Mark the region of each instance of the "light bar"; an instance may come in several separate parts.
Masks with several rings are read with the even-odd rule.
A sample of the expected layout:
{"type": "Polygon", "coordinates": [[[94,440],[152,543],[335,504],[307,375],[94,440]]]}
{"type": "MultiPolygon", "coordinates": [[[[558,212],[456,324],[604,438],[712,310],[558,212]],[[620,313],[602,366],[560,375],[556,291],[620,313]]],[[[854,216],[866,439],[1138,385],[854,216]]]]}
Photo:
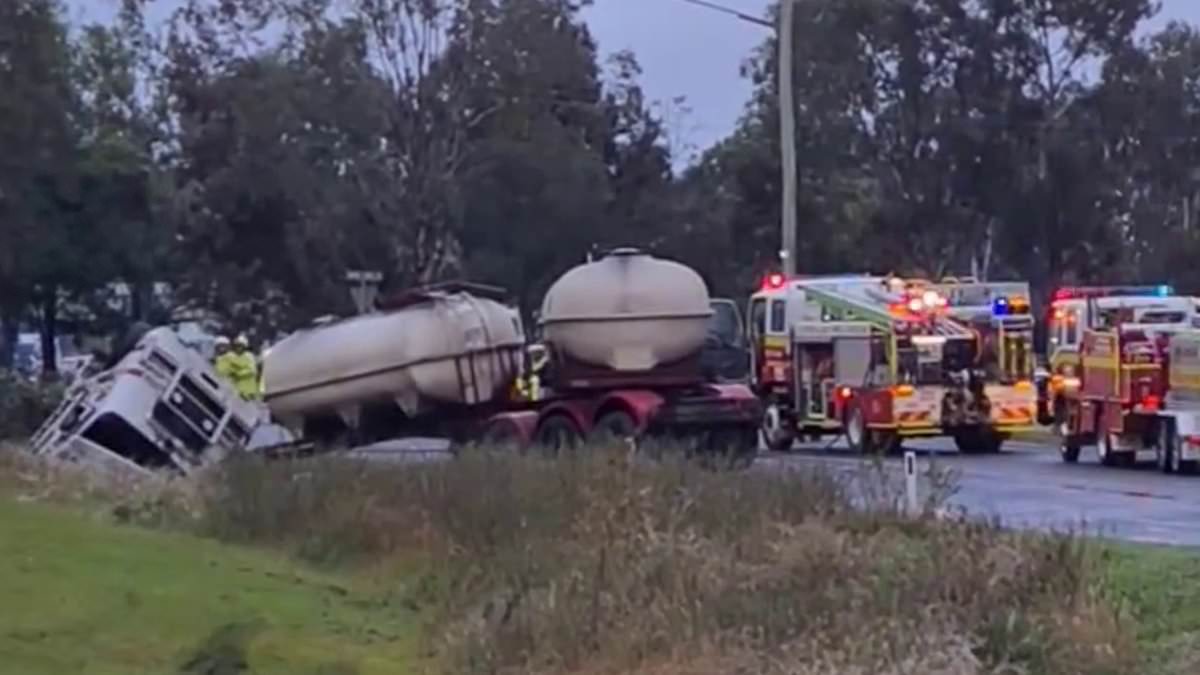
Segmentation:
{"type": "Polygon", "coordinates": [[[999,316],[1020,315],[1029,313],[1029,304],[1027,299],[1022,296],[999,296],[993,301],[992,308],[992,312],[994,316],[999,316]]]}
{"type": "Polygon", "coordinates": [[[1120,296],[1155,297],[1166,297],[1174,294],[1174,289],[1169,285],[1162,284],[1158,285],[1062,287],[1055,291],[1053,298],[1059,300],[1120,296]]]}
{"type": "Polygon", "coordinates": [[[785,275],[779,272],[774,272],[765,276],[762,283],[762,290],[777,290],[782,288],[785,286],[787,279],[785,275]]]}

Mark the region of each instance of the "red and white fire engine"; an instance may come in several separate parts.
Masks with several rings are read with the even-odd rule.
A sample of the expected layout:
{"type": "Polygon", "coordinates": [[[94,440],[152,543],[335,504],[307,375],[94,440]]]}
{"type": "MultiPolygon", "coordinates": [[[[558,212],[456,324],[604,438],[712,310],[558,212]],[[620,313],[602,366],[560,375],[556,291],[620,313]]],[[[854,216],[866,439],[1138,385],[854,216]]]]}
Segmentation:
{"type": "Polygon", "coordinates": [[[923,281],[874,276],[848,276],[787,279],[771,274],[750,301],[747,330],[752,344],[752,384],[765,404],[763,431],[768,446],[777,450],[789,449],[796,438],[845,434],[850,445],[861,451],[891,451],[905,438],[950,435],[963,452],[996,452],[1011,433],[1032,428],[1037,396],[1031,381],[1033,365],[1032,327],[1026,295],[988,304],[980,317],[972,305],[954,306],[938,285],[923,281]],[[994,315],[993,306],[1002,307],[1004,316],[994,315]]]}

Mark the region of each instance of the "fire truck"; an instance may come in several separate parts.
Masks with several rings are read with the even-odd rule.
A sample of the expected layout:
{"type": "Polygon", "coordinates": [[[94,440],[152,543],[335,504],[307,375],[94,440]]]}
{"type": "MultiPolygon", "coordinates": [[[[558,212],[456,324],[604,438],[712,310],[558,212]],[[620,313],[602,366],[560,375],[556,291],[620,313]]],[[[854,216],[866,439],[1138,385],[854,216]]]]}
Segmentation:
{"type": "Polygon", "coordinates": [[[1047,344],[1051,374],[1044,395],[1060,440],[1061,459],[1071,464],[1078,461],[1083,444],[1095,444],[1099,461],[1105,465],[1132,465],[1142,453],[1151,454],[1164,472],[1189,472],[1200,458],[1200,350],[1200,317],[1196,298],[1176,295],[1168,285],[1140,286],[1063,288],[1055,293],[1049,312],[1047,344]]]}
{"type": "Polygon", "coordinates": [[[1028,294],[991,297],[983,313],[971,302],[955,306],[940,285],[924,281],[864,275],[789,279],[772,273],[750,300],[748,330],[752,345],[752,385],[764,402],[763,434],[768,447],[778,451],[790,448],[796,438],[844,434],[852,448],[868,453],[897,450],[904,438],[950,435],[962,452],[997,452],[1010,434],[1032,428],[1037,396],[1031,380],[1033,365],[1032,320],[1028,315],[1028,294]]]}

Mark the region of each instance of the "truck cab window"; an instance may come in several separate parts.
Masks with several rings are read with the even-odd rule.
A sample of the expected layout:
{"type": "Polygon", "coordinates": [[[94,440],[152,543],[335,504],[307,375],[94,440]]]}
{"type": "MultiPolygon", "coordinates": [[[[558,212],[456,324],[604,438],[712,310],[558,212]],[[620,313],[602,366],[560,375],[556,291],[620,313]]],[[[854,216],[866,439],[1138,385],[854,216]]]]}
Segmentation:
{"type": "Polygon", "coordinates": [[[1062,325],[1063,329],[1062,336],[1062,345],[1072,347],[1077,346],[1079,340],[1078,321],[1079,313],[1075,310],[1071,310],[1067,313],[1062,325]]]}
{"type": "Polygon", "coordinates": [[[750,333],[752,338],[757,338],[762,336],[766,330],[766,300],[762,298],[757,298],[752,301],[750,309],[750,333]]]}
{"type": "Polygon", "coordinates": [[[786,304],[784,300],[777,299],[772,301],[770,309],[770,332],[774,334],[783,333],[786,329],[785,313],[786,304]]]}

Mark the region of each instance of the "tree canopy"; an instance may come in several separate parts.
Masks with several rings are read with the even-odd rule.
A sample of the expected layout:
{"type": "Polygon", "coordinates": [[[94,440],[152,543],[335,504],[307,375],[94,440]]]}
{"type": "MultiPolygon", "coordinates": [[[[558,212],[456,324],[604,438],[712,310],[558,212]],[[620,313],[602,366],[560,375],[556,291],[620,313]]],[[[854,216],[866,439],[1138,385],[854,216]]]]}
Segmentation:
{"type": "MultiPolygon", "coordinates": [[[[0,8],[0,215],[0,366],[7,364],[18,325],[38,326],[49,350],[60,321],[82,321],[81,330],[120,330],[122,322],[162,319],[152,289],[169,283],[173,305],[208,309],[234,328],[267,337],[323,314],[350,312],[347,270],[380,270],[389,289],[455,277],[502,284],[532,313],[549,282],[595,248],[631,243],[680,259],[701,271],[715,293],[741,298],[776,261],[781,220],[776,42],[770,36],[745,62],[755,92],[735,130],[689,164],[672,155],[674,129],[642,88],[635,54],[601,55],[574,0],[187,0],[161,28],[145,25],[145,0],[126,0],[116,20],[106,25],[70,25],[58,0],[9,0],[0,8]],[[107,300],[115,284],[130,290],[132,306],[114,314],[107,300]]],[[[862,271],[1023,278],[1042,294],[1063,282],[1166,282],[1200,292],[1200,274],[1185,262],[1199,251],[1200,33],[1176,22],[1149,36],[1137,31],[1158,8],[1149,0],[807,0],[796,7],[794,59],[798,171],[798,269],[807,273],[862,271]]]]}

